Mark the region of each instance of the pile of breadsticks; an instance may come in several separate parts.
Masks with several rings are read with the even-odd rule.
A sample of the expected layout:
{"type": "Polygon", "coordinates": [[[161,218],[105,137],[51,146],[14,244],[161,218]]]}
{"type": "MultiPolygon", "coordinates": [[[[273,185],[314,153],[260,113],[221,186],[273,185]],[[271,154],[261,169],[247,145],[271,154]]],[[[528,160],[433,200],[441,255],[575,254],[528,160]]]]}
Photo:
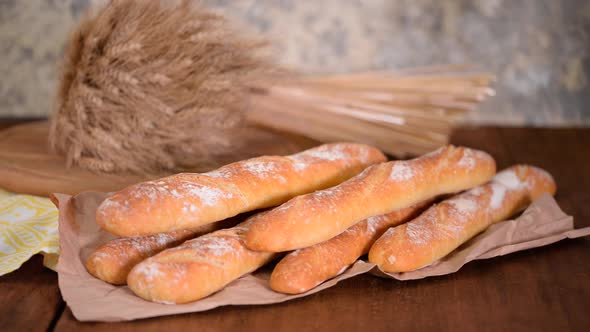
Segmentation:
{"type": "Polygon", "coordinates": [[[516,165],[496,174],[496,163],[488,153],[468,148],[448,146],[412,160],[386,162],[385,156],[375,148],[359,144],[340,143],[323,145],[288,157],[268,156],[236,162],[204,174],[180,174],[131,186],[114,194],[103,202],[97,210],[96,221],[104,230],[121,237],[101,246],[87,259],[86,266],[91,275],[113,284],[127,284],[134,293],[147,300],[165,303],[184,303],[200,299],[220,290],[234,280],[280,258],[271,275],[270,286],[275,291],[293,294],[305,292],[342,272],[364,254],[385,272],[413,271],[437,261],[493,223],[504,220],[527,206],[533,200],[544,193],[555,194],[555,183],[548,173],[534,166],[516,165]],[[259,209],[266,209],[235,225],[230,217],[259,209]]]}

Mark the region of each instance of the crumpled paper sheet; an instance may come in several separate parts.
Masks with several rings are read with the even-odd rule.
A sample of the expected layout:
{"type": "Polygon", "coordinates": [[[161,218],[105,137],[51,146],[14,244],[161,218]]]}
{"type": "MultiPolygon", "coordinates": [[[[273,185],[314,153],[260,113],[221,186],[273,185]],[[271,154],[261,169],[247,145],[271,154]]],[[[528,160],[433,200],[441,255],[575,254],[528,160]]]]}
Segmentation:
{"type": "Polygon", "coordinates": [[[148,302],[136,296],[125,286],[113,286],[97,279],[88,274],[84,266],[85,258],[98,246],[112,237],[97,226],[94,219],[96,208],[107,194],[87,192],[74,197],[58,194],[54,196],[59,202],[60,218],[59,227],[62,252],[58,264],[59,286],[64,299],[70,307],[75,317],[81,321],[120,321],[175,314],[203,311],[226,305],[249,305],[278,303],[309,295],[333,286],[339,281],[364,273],[370,273],[383,277],[401,280],[408,280],[453,273],[470,261],[504,255],[513,252],[541,246],[556,242],[566,238],[572,238],[590,235],[590,227],[574,230],[573,219],[562,212],[553,197],[546,195],[537,200],[518,218],[496,224],[468,242],[443,259],[429,266],[413,272],[389,274],[383,272],[373,264],[359,260],[340,275],[303,294],[289,295],[273,292],[268,285],[269,273],[268,269],[247,275],[231,283],[224,289],[206,298],[192,303],[179,305],[170,305],[148,302]]]}
{"type": "Polygon", "coordinates": [[[23,195],[11,193],[0,189],[0,276],[11,272],[17,269],[33,255],[41,252],[44,256],[44,265],[54,270],[57,262],[57,256],[59,252],[58,233],[58,211],[56,207],[48,198],[30,195],[23,195]]]}

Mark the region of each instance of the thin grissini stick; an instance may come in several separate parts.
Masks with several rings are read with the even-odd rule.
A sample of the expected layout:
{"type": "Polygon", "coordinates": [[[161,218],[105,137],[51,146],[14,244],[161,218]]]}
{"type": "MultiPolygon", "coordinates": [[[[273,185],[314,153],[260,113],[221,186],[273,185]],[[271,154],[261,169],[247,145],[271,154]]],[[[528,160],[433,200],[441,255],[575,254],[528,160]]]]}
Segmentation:
{"type": "Polygon", "coordinates": [[[182,173],[157,180],[140,183],[121,190],[104,201],[97,210],[96,219],[99,226],[111,233],[121,236],[146,235],[193,228],[228,218],[244,212],[278,205],[298,195],[333,186],[356,175],[370,165],[386,161],[385,156],[377,149],[366,145],[349,143],[339,143],[319,146],[287,157],[273,156],[264,156],[230,164],[211,172],[201,174],[191,173],[182,173]]]}
{"type": "Polygon", "coordinates": [[[189,239],[223,228],[234,226],[237,222],[236,218],[232,218],[221,222],[201,226],[195,229],[174,231],[173,232],[150,235],[118,238],[110,241],[97,248],[86,260],[86,268],[89,273],[95,277],[108,283],[119,285],[125,284],[127,279],[128,274],[134,266],[145,259],[154,255],[164,250],[178,245],[189,239]]]}
{"type": "Polygon", "coordinates": [[[270,211],[251,225],[245,239],[246,245],[253,250],[280,252],[307,247],[327,240],[339,234],[363,219],[397,210],[440,195],[465,190],[489,181],[495,173],[495,162],[491,156],[481,151],[461,147],[447,146],[416,159],[405,161],[395,161],[383,163],[370,167],[357,176],[332,188],[297,197],[270,211]]]}
{"type": "Polygon", "coordinates": [[[555,194],[556,186],[550,174],[543,170],[532,166],[518,165],[509,168],[497,174],[490,183],[481,186],[455,196],[432,207],[415,219],[405,224],[389,229],[375,243],[369,252],[369,261],[378,265],[385,272],[404,272],[416,270],[432,263],[445,256],[492,224],[504,220],[525,207],[538,197],[544,193],[555,194]]]}
{"type": "Polygon", "coordinates": [[[146,300],[162,303],[176,304],[196,301],[220,290],[233,281],[246,274],[254,271],[280,255],[275,253],[248,250],[243,244],[243,235],[252,219],[232,228],[217,231],[188,241],[177,247],[166,250],[136,265],[129,274],[127,281],[129,288],[137,295],[146,300]]]}
{"type": "Polygon", "coordinates": [[[413,218],[431,204],[433,200],[429,200],[387,214],[371,217],[356,224],[334,238],[318,244],[292,252],[283,258],[275,267],[270,277],[270,287],[276,291],[289,294],[297,294],[305,292],[315,287],[325,281],[340,274],[360,257],[368,252],[371,246],[388,228],[402,223],[413,218]]]}

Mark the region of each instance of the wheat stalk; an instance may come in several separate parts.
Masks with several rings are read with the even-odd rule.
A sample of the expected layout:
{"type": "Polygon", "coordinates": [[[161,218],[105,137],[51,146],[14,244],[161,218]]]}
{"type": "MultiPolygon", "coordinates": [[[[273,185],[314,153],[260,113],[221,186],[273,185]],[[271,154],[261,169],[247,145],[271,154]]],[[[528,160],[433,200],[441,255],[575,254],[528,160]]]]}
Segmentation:
{"type": "Polygon", "coordinates": [[[448,143],[452,127],[462,120],[466,112],[475,110],[480,103],[495,92],[489,85],[495,80],[491,74],[477,71],[470,66],[453,65],[408,69],[395,72],[367,72],[363,73],[305,77],[288,83],[259,86],[251,91],[252,106],[248,113],[248,119],[251,123],[300,134],[325,142],[342,141],[362,142],[373,145],[392,155],[399,157],[421,154],[448,143]]]}

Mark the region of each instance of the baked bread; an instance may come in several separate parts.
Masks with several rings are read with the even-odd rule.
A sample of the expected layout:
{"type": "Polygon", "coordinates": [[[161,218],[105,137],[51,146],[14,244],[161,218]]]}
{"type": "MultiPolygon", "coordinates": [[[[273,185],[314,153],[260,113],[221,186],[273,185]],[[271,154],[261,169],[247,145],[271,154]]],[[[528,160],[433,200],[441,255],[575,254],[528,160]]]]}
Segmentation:
{"type": "Polygon", "coordinates": [[[145,259],[154,255],[165,249],[173,247],[178,245],[189,239],[223,228],[232,227],[238,223],[237,218],[231,218],[220,222],[201,226],[197,228],[189,230],[182,230],[151,235],[127,237],[117,238],[106,243],[97,248],[87,259],[85,264],[88,272],[95,277],[111,284],[120,285],[126,284],[127,276],[131,269],[137,264],[145,259]]]}
{"type": "Polygon", "coordinates": [[[297,197],[270,211],[253,223],[246,234],[245,243],[252,250],[279,252],[293,250],[313,245],[327,240],[339,234],[356,223],[366,218],[404,208],[439,195],[461,191],[489,181],[496,172],[495,162],[491,156],[481,151],[460,147],[448,146],[418,158],[406,161],[395,161],[383,163],[370,167],[357,176],[332,188],[297,197]]]}
{"type": "Polygon", "coordinates": [[[498,173],[491,182],[448,199],[430,208],[414,220],[402,225],[389,229],[378,239],[370,250],[369,261],[378,265],[385,272],[404,272],[416,270],[432,263],[445,256],[471,238],[484,230],[493,223],[504,220],[528,205],[536,198],[545,193],[554,194],[556,189],[555,183],[551,176],[543,170],[535,167],[523,165],[517,165],[498,173]]]}
{"type": "Polygon", "coordinates": [[[121,236],[147,235],[191,228],[225,219],[244,212],[278,205],[298,195],[333,186],[359,173],[370,165],[385,161],[385,156],[378,150],[367,145],[347,143],[322,145],[288,157],[272,156],[259,157],[230,164],[211,172],[201,174],[191,173],[178,174],[157,180],[140,183],[119,191],[104,201],[97,210],[96,219],[97,224],[108,232],[121,236]]]}
{"type": "Polygon", "coordinates": [[[140,297],[150,301],[173,304],[185,303],[198,300],[222,289],[228,284],[243,275],[254,271],[276,257],[276,253],[252,251],[243,246],[243,235],[251,221],[259,215],[255,215],[247,221],[232,228],[217,231],[188,241],[177,247],[166,250],[136,265],[128,275],[127,282],[130,289],[140,297]]]}
{"type": "Polygon", "coordinates": [[[297,294],[305,292],[315,287],[325,281],[342,273],[347,267],[355,262],[361,256],[367,253],[372,245],[388,228],[402,223],[413,218],[431,204],[433,200],[428,200],[403,209],[398,210],[382,215],[371,217],[356,224],[334,238],[315,245],[297,250],[287,255],[275,266],[270,279],[270,287],[277,292],[292,294],[297,294]]]}
{"type": "Polygon", "coordinates": [[[126,283],[127,276],[130,270],[138,263],[149,257],[150,257],[167,248],[178,245],[190,238],[195,236],[194,232],[189,230],[181,230],[172,232],[150,235],[119,238],[110,241],[97,248],[86,260],[86,268],[89,273],[95,277],[108,283],[116,285],[122,285],[126,283]]]}

